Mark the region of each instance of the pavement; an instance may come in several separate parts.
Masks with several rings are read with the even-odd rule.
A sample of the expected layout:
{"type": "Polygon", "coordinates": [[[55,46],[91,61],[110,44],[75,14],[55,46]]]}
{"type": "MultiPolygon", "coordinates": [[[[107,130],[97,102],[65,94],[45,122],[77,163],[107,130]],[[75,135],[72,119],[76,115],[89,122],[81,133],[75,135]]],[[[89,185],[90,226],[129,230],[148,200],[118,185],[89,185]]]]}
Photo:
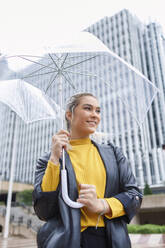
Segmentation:
{"type": "MultiPolygon", "coordinates": [[[[17,236],[18,237],[10,237],[6,239],[4,239],[0,237],[0,247],[3,248],[37,248],[36,239],[34,238],[25,238],[17,236]]],[[[133,243],[132,248],[165,248],[165,243],[164,245],[162,244],[144,244],[140,243],[142,244],[134,244],[133,243]]],[[[124,248],[124,246],[122,247],[124,248]]]]}
{"type": "Polygon", "coordinates": [[[131,240],[132,246],[134,248],[165,248],[165,234],[131,234],[129,235],[131,240]]]}
{"type": "Polygon", "coordinates": [[[19,237],[9,237],[11,238],[3,239],[4,238],[0,239],[0,247],[3,248],[37,248],[36,242],[35,239],[27,239],[19,237]]]}
{"type": "MultiPolygon", "coordinates": [[[[36,243],[36,233],[38,229],[44,222],[38,219],[38,218],[35,214],[33,208],[12,207],[11,212],[11,226],[15,227],[13,228],[15,236],[4,239],[0,236],[0,247],[3,248],[37,248],[36,243]],[[17,228],[17,233],[16,231],[17,228]]],[[[131,244],[132,242],[132,248],[165,248],[165,234],[130,234],[131,244]]],[[[5,207],[4,206],[0,206],[0,217],[4,216],[5,207]]]]}

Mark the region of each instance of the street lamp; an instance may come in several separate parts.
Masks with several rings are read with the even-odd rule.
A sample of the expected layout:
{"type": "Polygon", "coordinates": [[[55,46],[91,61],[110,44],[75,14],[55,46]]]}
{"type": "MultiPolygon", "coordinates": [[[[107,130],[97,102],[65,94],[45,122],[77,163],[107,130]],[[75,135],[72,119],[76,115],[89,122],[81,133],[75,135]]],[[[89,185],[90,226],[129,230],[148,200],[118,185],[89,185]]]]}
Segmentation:
{"type": "Polygon", "coordinates": [[[0,172],[0,193],[2,190],[2,178],[3,180],[2,172],[0,172]]]}

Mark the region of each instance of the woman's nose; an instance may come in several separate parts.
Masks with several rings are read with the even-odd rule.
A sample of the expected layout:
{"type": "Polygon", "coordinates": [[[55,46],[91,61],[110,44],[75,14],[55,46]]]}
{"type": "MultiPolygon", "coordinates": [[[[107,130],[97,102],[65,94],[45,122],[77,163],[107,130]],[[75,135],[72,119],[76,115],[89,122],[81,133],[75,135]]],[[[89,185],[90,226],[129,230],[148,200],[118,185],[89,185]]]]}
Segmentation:
{"type": "Polygon", "coordinates": [[[92,116],[97,117],[100,115],[94,110],[92,112],[92,116]]]}

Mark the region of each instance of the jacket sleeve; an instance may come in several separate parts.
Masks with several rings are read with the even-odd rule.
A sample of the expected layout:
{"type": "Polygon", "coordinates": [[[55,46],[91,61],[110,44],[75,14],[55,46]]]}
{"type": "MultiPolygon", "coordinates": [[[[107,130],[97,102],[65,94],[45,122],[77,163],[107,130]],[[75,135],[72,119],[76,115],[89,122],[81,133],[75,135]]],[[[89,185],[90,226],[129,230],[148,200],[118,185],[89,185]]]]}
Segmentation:
{"type": "Polygon", "coordinates": [[[117,162],[119,173],[119,183],[120,187],[119,191],[120,193],[114,196],[112,197],[114,197],[120,201],[123,204],[126,215],[126,220],[128,224],[135,215],[140,208],[142,201],[142,195],[137,185],[137,183],[133,174],[130,166],[127,159],[126,158],[121,151],[121,149],[116,147],[115,146],[114,150],[117,162]]]}
{"type": "Polygon", "coordinates": [[[40,158],[37,162],[37,164],[35,174],[35,179],[33,195],[33,199],[34,209],[36,214],[41,220],[46,221],[51,218],[58,214],[58,201],[59,185],[56,190],[56,191],[47,192],[43,192],[41,188],[42,180],[43,176],[44,176],[47,165],[50,155],[51,154],[46,154],[46,155],[40,158]]]}

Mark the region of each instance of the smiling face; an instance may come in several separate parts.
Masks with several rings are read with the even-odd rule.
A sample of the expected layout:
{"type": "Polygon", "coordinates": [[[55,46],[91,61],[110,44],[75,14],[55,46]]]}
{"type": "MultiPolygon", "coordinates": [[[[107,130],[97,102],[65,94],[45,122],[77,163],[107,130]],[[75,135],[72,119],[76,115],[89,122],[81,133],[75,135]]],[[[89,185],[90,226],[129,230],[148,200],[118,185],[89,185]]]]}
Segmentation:
{"type": "Polygon", "coordinates": [[[75,108],[73,112],[74,113],[72,113],[68,111],[66,114],[67,118],[70,122],[70,127],[71,137],[72,139],[85,138],[89,137],[89,135],[95,132],[98,125],[100,121],[100,108],[97,99],[91,96],[84,96],[80,98],[79,103],[75,108]]]}

